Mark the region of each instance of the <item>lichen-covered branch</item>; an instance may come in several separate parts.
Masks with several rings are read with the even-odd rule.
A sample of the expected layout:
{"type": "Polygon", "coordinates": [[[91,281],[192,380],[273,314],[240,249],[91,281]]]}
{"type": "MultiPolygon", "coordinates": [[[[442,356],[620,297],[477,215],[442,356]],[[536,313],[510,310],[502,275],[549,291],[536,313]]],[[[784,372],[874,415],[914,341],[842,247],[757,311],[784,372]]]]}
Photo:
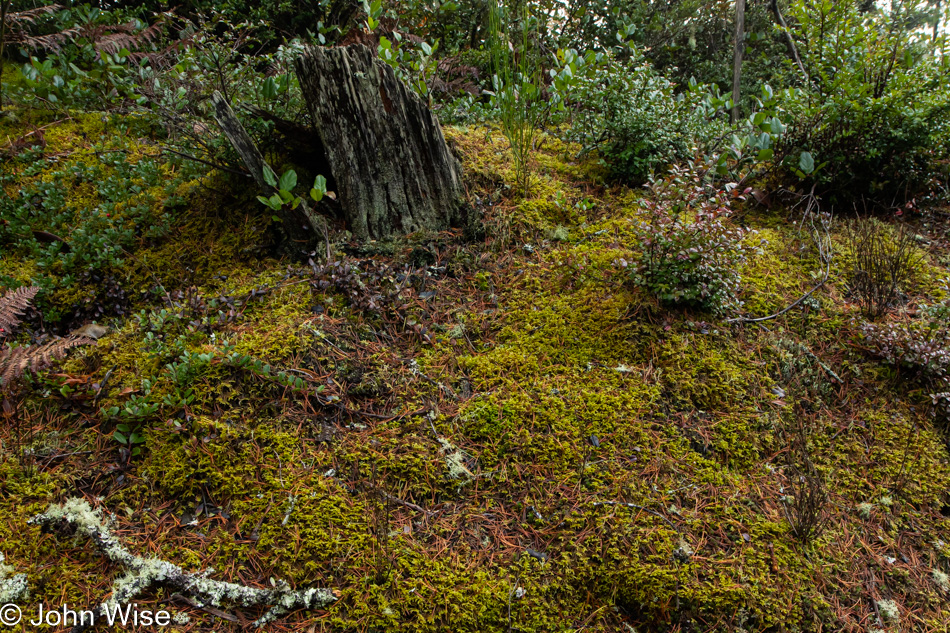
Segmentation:
{"type": "Polygon", "coordinates": [[[209,579],[210,569],[196,574],[186,572],[172,563],[156,558],[144,558],[130,553],[104,522],[100,512],[94,509],[83,499],[74,498],[61,505],[51,505],[46,512],[33,517],[29,522],[48,530],[67,528],[89,538],[103,555],[113,563],[122,566],[127,572],[113,582],[111,597],[98,608],[100,615],[128,602],[150,587],[159,585],[167,587],[191,599],[197,604],[218,607],[226,603],[246,607],[272,605],[253,625],[260,627],[290,611],[298,608],[311,609],[322,607],[337,599],[331,589],[317,588],[293,590],[282,580],[274,588],[262,589],[209,579]]]}

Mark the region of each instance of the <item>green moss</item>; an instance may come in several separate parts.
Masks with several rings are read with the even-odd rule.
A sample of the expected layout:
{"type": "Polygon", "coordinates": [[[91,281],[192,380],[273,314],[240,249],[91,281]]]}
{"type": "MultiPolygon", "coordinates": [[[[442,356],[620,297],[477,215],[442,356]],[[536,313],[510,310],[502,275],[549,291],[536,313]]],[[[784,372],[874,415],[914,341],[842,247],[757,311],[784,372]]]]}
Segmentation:
{"type": "Polygon", "coordinates": [[[655,366],[661,370],[665,393],[672,404],[707,411],[722,411],[732,409],[744,401],[764,398],[771,381],[765,373],[764,363],[753,361],[727,340],[716,340],[711,336],[693,333],[673,333],[656,348],[655,366]]]}

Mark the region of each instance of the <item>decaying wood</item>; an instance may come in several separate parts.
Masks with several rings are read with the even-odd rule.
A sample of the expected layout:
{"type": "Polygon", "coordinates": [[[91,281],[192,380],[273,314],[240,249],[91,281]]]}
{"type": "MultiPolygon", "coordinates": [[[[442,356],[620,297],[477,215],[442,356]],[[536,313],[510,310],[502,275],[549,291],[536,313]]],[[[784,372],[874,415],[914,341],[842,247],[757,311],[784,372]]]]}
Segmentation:
{"type": "Polygon", "coordinates": [[[337,48],[313,47],[297,60],[296,69],[302,89],[337,185],[337,195],[351,232],[358,240],[379,239],[424,229],[440,230],[467,225],[469,218],[464,199],[460,165],[447,146],[437,119],[424,102],[397,78],[392,68],[374,57],[367,47],[356,44],[337,48]]]}
{"type": "MultiPolygon", "coordinates": [[[[219,92],[215,91],[212,97],[215,119],[225,135],[241,158],[252,177],[267,198],[277,192],[264,178],[264,168],[271,169],[226,100],[219,92]]],[[[325,219],[310,208],[306,201],[302,201],[295,209],[286,204],[278,214],[281,220],[283,230],[291,242],[303,247],[311,245],[319,238],[326,235],[327,228],[325,219]]]]}

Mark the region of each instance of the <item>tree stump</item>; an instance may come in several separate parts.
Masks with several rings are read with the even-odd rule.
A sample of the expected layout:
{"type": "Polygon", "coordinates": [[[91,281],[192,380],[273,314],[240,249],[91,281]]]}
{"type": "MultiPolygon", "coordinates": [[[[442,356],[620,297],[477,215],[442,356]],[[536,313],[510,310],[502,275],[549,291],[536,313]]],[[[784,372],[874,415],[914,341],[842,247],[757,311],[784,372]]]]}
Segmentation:
{"type": "MultiPolygon", "coordinates": [[[[215,119],[265,196],[271,196],[276,190],[265,181],[264,170],[270,168],[251,138],[246,131],[223,96],[216,90],[212,97],[215,119]]],[[[326,235],[326,220],[312,211],[304,200],[296,209],[287,205],[278,212],[283,229],[289,241],[299,247],[308,247],[319,237],[326,235]]]]}
{"type": "Polygon", "coordinates": [[[460,165],[447,146],[437,119],[424,102],[397,78],[392,68],[374,57],[367,47],[357,44],[338,48],[313,47],[297,60],[296,69],[302,90],[337,186],[337,196],[350,230],[357,240],[381,239],[422,229],[441,230],[467,225],[470,211],[465,206],[460,165]]]}

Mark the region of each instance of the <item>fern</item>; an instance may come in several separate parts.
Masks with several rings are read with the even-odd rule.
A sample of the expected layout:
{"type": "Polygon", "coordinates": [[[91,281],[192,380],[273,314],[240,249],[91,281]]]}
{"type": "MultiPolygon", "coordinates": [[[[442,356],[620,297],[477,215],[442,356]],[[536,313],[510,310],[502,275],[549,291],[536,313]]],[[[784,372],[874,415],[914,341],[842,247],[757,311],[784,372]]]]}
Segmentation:
{"type": "Polygon", "coordinates": [[[36,286],[18,288],[7,292],[0,299],[0,341],[8,337],[12,329],[18,325],[22,316],[39,290],[36,286]]]}
{"type": "MultiPolygon", "coordinates": [[[[16,346],[7,345],[0,349],[0,388],[7,387],[28,372],[37,372],[63,357],[68,350],[75,347],[96,342],[91,337],[73,335],[66,338],[57,339],[38,345],[31,344],[16,346]]],[[[11,330],[19,324],[22,316],[39,290],[35,287],[23,287],[6,292],[0,299],[0,342],[10,336],[11,330]]]]}

